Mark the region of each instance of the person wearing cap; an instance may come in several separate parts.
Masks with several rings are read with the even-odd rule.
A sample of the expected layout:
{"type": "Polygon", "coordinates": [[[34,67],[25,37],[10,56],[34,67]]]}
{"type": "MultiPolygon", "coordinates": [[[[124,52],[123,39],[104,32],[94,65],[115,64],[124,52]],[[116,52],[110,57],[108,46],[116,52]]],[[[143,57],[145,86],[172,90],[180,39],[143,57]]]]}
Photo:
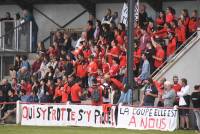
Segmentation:
{"type": "Polygon", "coordinates": [[[176,93],[175,92],[172,88],[172,86],[171,82],[167,81],[164,83],[164,92],[162,96],[162,98],[164,101],[164,107],[173,107],[173,105],[175,101],[176,97],[176,93]]]}

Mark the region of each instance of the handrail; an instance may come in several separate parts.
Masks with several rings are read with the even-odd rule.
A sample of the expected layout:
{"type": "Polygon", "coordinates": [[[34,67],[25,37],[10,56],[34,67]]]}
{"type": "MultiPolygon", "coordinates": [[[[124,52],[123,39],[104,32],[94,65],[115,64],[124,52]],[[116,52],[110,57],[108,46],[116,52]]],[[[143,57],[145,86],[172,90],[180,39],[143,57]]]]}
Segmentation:
{"type": "MultiPolygon", "coordinates": [[[[3,49],[3,53],[6,50],[14,52],[16,51],[19,52],[19,42],[21,38],[18,37],[22,37],[18,35],[20,34],[21,35],[19,32],[20,27],[22,30],[23,26],[29,25],[29,32],[25,31],[27,32],[24,34],[28,34],[30,36],[29,38],[29,42],[27,43],[30,43],[29,46],[29,49],[27,46],[24,50],[24,48],[20,49],[20,52],[27,52],[32,51],[32,45],[31,47],[32,41],[32,21],[25,21],[22,23],[21,24],[20,20],[11,20],[11,21],[4,20],[0,22],[0,27],[2,30],[2,23],[7,22],[13,22],[13,27],[6,31],[5,31],[4,35],[1,35],[0,38],[0,47],[2,51],[3,49]],[[11,47],[11,48],[6,48],[5,46],[5,42],[4,42],[6,37],[7,37],[11,34],[13,34],[14,40],[14,44],[13,43],[11,47]],[[13,45],[15,46],[13,47],[12,47],[13,45]]],[[[1,33],[3,32],[1,31],[0,31],[1,33]]],[[[28,45],[28,44],[25,44],[27,45],[28,45]]]]}
{"type": "MultiPolygon", "coordinates": [[[[0,36],[0,39],[7,35],[10,35],[8,34],[19,28],[26,24],[31,22],[32,21],[27,21],[22,24],[21,23],[12,29],[7,31],[6,34],[0,36]]],[[[13,20],[13,22],[16,22],[18,20],[13,20]]],[[[2,20],[1,22],[3,22],[2,20]]],[[[1,31],[0,30],[0,32],[1,32],[1,31]]]]}
{"type": "Polygon", "coordinates": [[[189,45],[188,43],[193,39],[191,38],[193,38],[197,35],[197,31],[200,31],[198,30],[195,32],[186,40],[177,48],[179,49],[176,49],[175,54],[173,56],[170,60],[166,59],[161,65],[161,66],[155,70],[151,75],[151,77],[155,76],[158,72],[160,69],[161,69],[165,66],[167,65],[165,64],[172,62],[173,60],[171,59],[173,59],[182,52],[183,49],[189,45]],[[160,67],[161,67],[163,67],[161,68],[160,67]]]}

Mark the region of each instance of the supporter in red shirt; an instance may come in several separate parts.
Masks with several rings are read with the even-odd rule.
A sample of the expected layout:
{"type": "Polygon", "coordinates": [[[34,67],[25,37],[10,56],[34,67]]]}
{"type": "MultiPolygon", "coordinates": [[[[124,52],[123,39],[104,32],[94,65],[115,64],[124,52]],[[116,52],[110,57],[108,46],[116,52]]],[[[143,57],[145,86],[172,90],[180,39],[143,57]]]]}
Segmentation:
{"type": "Polygon", "coordinates": [[[192,12],[192,16],[191,17],[188,25],[189,33],[190,37],[197,29],[198,23],[197,10],[195,10],[192,12]]]}
{"type": "Polygon", "coordinates": [[[27,83],[25,80],[21,80],[21,90],[25,90],[27,95],[31,95],[30,94],[32,90],[32,86],[30,82],[31,81],[27,81],[27,83]]]}
{"type": "Polygon", "coordinates": [[[94,76],[94,78],[97,74],[98,66],[96,62],[95,63],[94,58],[95,57],[91,56],[89,58],[89,64],[87,68],[88,74],[90,76],[94,76]]]}
{"type": "Polygon", "coordinates": [[[160,107],[164,106],[164,105],[163,101],[162,96],[164,92],[164,84],[166,80],[166,78],[163,78],[159,81],[154,81],[156,87],[158,91],[158,97],[159,101],[158,102],[158,106],[162,106],[160,107]]]}
{"type": "Polygon", "coordinates": [[[164,11],[160,11],[159,14],[159,15],[156,19],[155,21],[158,28],[160,29],[164,26],[165,22],[165,12],[164,11]]]}
{"type": "Polygon", "coordinates": [[[78,58],[78,62],[76,64],[76,76],[80,78],[82,80],[82,84],[83,88],[84,88],[88,87],[87,74],[87,69],[85,69],[89,66],[88,65],[87,63],[82,55],[79,55],[78,58]]]}
{"type": "Polygon", "coordinates": [[[32,70],[32,73],[36,73],[40,68],[41,64],[42,63],[40,58],[38,56],[36,60],[36,61],[33,62],[31,70],[32,70]]]}
{"type": "Polygon", "coordinates": [[[182,22],[183,21],[179,19],[178,21],[178,25],[176,29],[175,28],[175,32],[177,39],[177,45],[178,47],[182,45],[182,44],[186,39],[186,29],[182,22]]]}
{"type": "Polygon", "coordinates": [[[119,66],[119,58],[113,58],[113,63],[110,69],[109,73],[111,77],[117,77],[119,74],[120,69],[119,66]]]}
{"type": "Polygon", "coordinates": [[[169,30],[170,32],[171,30],[171,25],[169,23],[165,23],[163,28],[159,30],[156,31],[156,33],[155,31],[153,35],[157,38],[167,38],[169,30]]]}
{"type": "Polygon", "coordinates": [[[125,24],[121,23],[118,24],[118,29],[120,32],[120,36],[124,39],[125,34],[126,36],[125,28],[126,30],[125,24]]]}
{"type": "MultiPolygon", "coordinates": [[[[173,84],[172,89],[175,90],[175,91],[177,95],[177,92],[181,91],[181,87],[182,88],[180,84],[179,83],[178,84],[179,80],[178,76],[173,76],[173,84]]],[[[179,103],[179,98],[180,97],[176,96],[175,104],[173,105],[178,105],[179,103]]]]}
{"type": "Polygon", "coordinates": [[[108,57],[108,61],[111,66],[112,62],[113,57],[119,57],[120,53],[121,53],[120,49],[117,44],[118,44],[118,41],[117,40],[113,40],[111,43],[111,47],[112,47],[109,52],[107,52],[108,57]]]}
{"type": "Polygon", "coordinates": [[[173,13],[173,9],[170,7],[169,6],[166,10],[166,21],[167,23],[171,23],[174,19],[175,18],[173,13]]]}
{"type": "Polygon", "coordinates": [[[169,59],[175,54],[176,48],[176,41],[175,34],[172,32],[171,31],[168,35],[169,39],[169,42],[167,46],[167,58],[169,59]]]}
{"type": "Polygon", "coordinates": [[[103,74],[105,74],[109,73],[110,68],[110,64],[108,62],[108,58],[106,57],[107,58],[102,58],[102,68],[103,74]]]}
{"type": "Polygon", "coordinates": [[[62,83],[62,78],[58,78],[57,81],[57,87],[55,89],[55,93],[53,98],[54,102],[59,103],[61,102],[62,96],[62,92],[63,88],[61,87],[63,86],[62,83]]]}
{"type": "Polygon", "coordinates": [[[121,68],[125,67],[127,63],[127,59],[126,52],[123,52],[120,57],[120,65],[119,63],[120,68],[121,68]]]}
{"type": "Polygon", "coordinates": [[[176,92],[176,93],[180,91],[181,89],[181,85],[177,82],[179,82],[178,76],[173,76],[173,88],[176,92]]]}
{"type": "Polygon", "coordinates": [[[152,42],[152,44],[156,50],[156,54],[157,55],[153,56],[154,60],[154,64],[155,68],[160,68],[164,61],[165,53],[161,45],[156,42],[155,42],[153,38],[151,38],[152,42]]]}
{"type": "Polygon", "coordinates": [[[81,99],[82,91],[81,86],[80,86],[82,82],[81,83],[81,79],[77,78],[76,81],[76,82],[71,88],[71,102],[74,103],[81,103],[81,99]]]}
{"type": "Polygon", "coordinates": [[[118,42],[118,43],[121,47],[124,43],[123,37],[120,35],[120,32],[117,28],[114,30],[115,34],[115,38],[118,42]]]}
{"type": "Polygon", "coordinates": [[[56,50],[54,45],[50,45],[49,50],[48,49],[47,53],[49,56],[50,57],[56,57],[58,54],[57,50],[56,50]]]}
{"type": "Polygon", "coordinates": [[[112,49],[111,47],[110,55],[114,57],[119,57],[120,53],[120,48],[118,46],[118,41],[117,40],[113,40],[111,43],[112,49]]]}
{"type": "Polygon", "coordinates": [[[135,49],[134,54],[134,64],[136,65],[136,69],[137,67],[138,69],[140,64],[141,58],[142,53],[141,50],[138,45],[137,41],[135,41],[135,46],[134,44],[135,49]]]}
{"type": "Polygon", "coordinates": [[[65,103],[70,100],[68,100],[69,98],[68,97],[70,93],[70,87],[68,85],[68,78],[67,77],[69,76],[63,76],[64,81],[64,85],[61,89],[62,93],[62,97],[61,102],[64,103],[65,103]]]}
{"type": "Polygon", "coordinates": [[[183,22],[183,26],[184,25],[186,29],[188,29],[188,25],[190,20],[189,14],[187,9],[183,9],[181,12],[181,14],[180,18],[183,22]]]}

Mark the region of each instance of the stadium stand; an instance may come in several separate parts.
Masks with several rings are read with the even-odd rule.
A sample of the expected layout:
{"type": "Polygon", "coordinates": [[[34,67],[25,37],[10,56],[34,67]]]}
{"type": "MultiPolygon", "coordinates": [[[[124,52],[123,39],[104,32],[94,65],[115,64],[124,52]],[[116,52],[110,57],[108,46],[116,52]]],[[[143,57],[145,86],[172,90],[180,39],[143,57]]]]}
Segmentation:
{"type": "MultiPolygon", "coordinates": [[[[140,11],[140,16],[139,21],[134,24],[134,45],[135,51],[131,53],[134,55],[134,66],[132,70],[135,75],[135,85],[134,89],[130,89],[127,85],[127,29],[125,24],[119,22],[119,18],[116,13],[110,9],[108,9],[102,20],[92,18],[86,22],[86,28],[68,29],[59,29],[50,33],[50,42],[49,47],[45,46],[43,41],[36,44],[38,28],[34,19],[27,10],[23,11],[26,17],[25,21],[31,21],[33,30],[32,35],[33,40],[31,46],[33,54],[16,56],[15,63],[9,68],[11,83],[7,79],[3,79],[0,87],[0,119],[2,123],[12,114],[16,112],[16,104],[3,104],[2,102],[15,102],[19,100],[23,102],[36,103],[58,103],[85,104],[85,103],[97,106],[105,104],[112,104],[116,105],[120,104],[129,105],[133,105],[133,99],[138,100],[132,96],[137,91],[139,92],[140,88],[144,86],[144,94],[141,93],[142,98],[139,100],[140,106],[148,106],[171,107],[177,105],[184,108],[190,106],[190,96],[195,108],[200,108],[200,88],[197,84],[192,94],[186,79],[182,77],[179,85],[178,76],[174,76],[174,83],[170,83],[168,79],[156,80],[151,79],[168,63],[184,48],[189,37],[196,33],[199,21],[197,14],[197,10],[194,10],[190,16],[187,9],[183,9],[180,16],[176,16],[175,10],[171,7],[167,7],[166,11],[160,11],[155,20],[149,17],[144,6],[140,11]]],[[[180,129],[190,129],[189,118],[189,109],[180,109],[180,129]]],[[[195,111],[195,115],[197,120],[199,130],[199,122],[200,116],[199,111],[195,111]]],[[[8,12],[8,18],[2,18],[1,21],[11,19],[8,12]]]]}

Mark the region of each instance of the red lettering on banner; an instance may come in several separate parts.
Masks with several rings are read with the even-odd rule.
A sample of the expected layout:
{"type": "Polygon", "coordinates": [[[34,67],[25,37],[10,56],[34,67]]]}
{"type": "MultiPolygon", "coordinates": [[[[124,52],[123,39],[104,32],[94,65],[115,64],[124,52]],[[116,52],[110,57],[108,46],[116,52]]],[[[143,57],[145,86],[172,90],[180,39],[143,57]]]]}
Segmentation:
{"type": "Polygon", "coordinates": [[[166,126],[165,119],[166,118],[162,118],[161,121],[162,126],[161,124],[162,127],[159,128],[164,129],[165,129],[167,125],[166,126]]]}
{"type": "Polygon", "coordinates": [[[86,113],[88,118],[88,122],[90,122],[91,111],[86,111],[86,113]]]}
{"type": "Polygon", "coordinates": [[[64,120],[64,113],[66,110],[66,108],[61,108],[61,120],[64,120]]]}
{"type": "Polygon", "coordinates": [[[52,120],[56,120],[56,110],[53,109],[52,112],[52,120]]]}
{"type": "Polygon", "coordinates": [[[132,117],[129,123],[129,126],[134,125],[136,128],[135,116],[132,116],[132,117]]]}
{"type": "Polygon", "coordinates": [[[154,128],[155,126],[155,119],[153,118],[149,118],[148,128],[149,127],[150,128],[154,128]]]}
{"type": "Polygon", "coordinates": [[[71,112],[71,120],[74,121],[75,121],[75,112],[71,112]]]}
{"type": "Polygon", "coordinates": [[[28,119],[28,107],[26,106],[25,105],[22,109],[23,116],[21,117],[28,119]],[[24,112],[24,110],[25,110],[25,111],[24,112]]]}
{"type": "Polygon", "coordinates": [[[147,128],[147,118],[144,119],[143,117],[141,120],[140,126],[144,128],[147,128]]]}

